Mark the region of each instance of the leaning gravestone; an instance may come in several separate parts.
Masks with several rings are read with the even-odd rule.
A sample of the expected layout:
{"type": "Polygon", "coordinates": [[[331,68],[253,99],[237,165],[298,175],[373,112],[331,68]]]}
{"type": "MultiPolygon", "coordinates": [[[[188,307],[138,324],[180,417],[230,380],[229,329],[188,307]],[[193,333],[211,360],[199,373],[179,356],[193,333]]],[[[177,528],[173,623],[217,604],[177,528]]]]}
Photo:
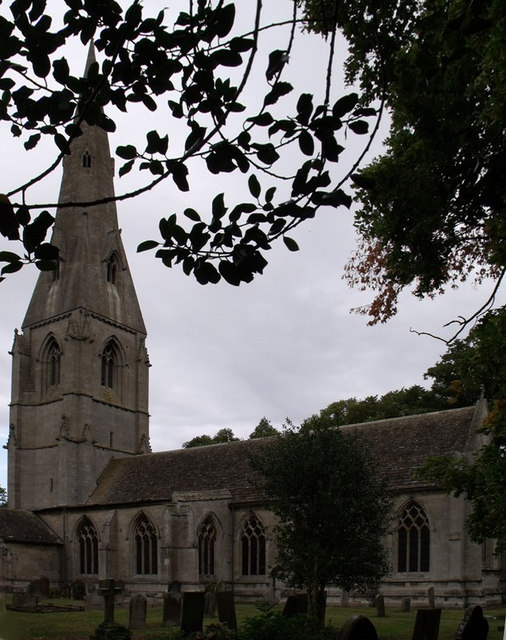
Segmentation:
{"type": "Polygon", "coordinates": [[[376,607],[377,617],[385,617],[385,607],[384,598],[383,594],[377,594],[374,600],[374,602],[376,607]]]}
{"type": "Polygon", "coordinates": [[[293,617],[300,614],[307,614],[308,608],[308,598],[306,593],[301,594],[296,594],[288,596],[282,612],[283,617],[293,617]]]}
{"type": "Polygon", "coordinates": [[[356,615],[349,619],[342,628],[339,636],[340,640],[378,640],[378,636],[374,625],[367,617],[356,615]]]}
{"type": "Polygon", "coordinates": [[[403,597],[401,601],[401,611],[404,612],[410,612],[410,608],[411,600],[409,597],[403,597]]]}
{"type": "Polygon", "coordinates": [[[169,592],[164,594],[163,599],[163,624],[168,626],[173,625],[180,625],[181,621],[181,603],[182,601],[180,596],[176,596],[169,592]]]}
{"type": "Polygon", "coordinates": [[[412,640],[437,640],[439,631],[441,613],[441,609],[418,609],[416,617],[412,640]]]}
{"type": "Polygon", "coordinates": [[[181,629],[184,633],[188,633],[202,631],[203,626],[204,604],[204,592],[187,592],[183,594],[182,602],[181,625],[181,629]]]}
{"type": "Polygon", "coordinates": [[[146,597],[142,594],[137,594],[131,598],[129,605],[129,629],[143,629],[146,625],[147,602],[146,597]]]}
{"type": "Polygon", "coordinates": [[[435,596],[434,587],[429,587],[428,592],[429,609],[434,609],[435,607],[435,596]]]}
{"type": "Polygon", "coordinates": [[[488,621],[484,618],[482,607],[478,605],[467,607],[465,615],[456,632],[455,636],[455,640],[486,640],[488,635],[489,627],[488,621]]]}
{"type": "Polygon", "coordinates": [[[216,597],[219,621],[227,626],[231,630],[237,630],[237,623],[235,607],[233,593],[230,591],[225,591],[223,592],[217,592],[216,597]]]}

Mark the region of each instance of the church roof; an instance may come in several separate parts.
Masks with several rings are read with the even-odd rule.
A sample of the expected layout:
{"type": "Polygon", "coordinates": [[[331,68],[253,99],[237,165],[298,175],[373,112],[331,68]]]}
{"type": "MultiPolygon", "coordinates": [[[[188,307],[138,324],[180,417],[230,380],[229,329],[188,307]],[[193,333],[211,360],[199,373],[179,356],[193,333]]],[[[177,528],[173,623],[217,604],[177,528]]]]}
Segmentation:
{"type": "Polygon", "coordinates": [[[53,545],[61,544],[61,540],[51,530],[38,516],[29,511],[19,510],[4,508],[0,508],[0,539],[6,542],[13,542],[34,544],[53,545]]]}
{"type": "MultiPolygon", "coordinates": [[[[249,455],[258,453],[272,442],[274,438],[264,438],[142,455],[130,458],[114,459],[107,466],[87,504],[98,505],[146,503],[156,501],[173,501],[176,497],[190,499],[210,499],[215,494],[239,502],[255,499],[253,474],[248,462],[249,455]]],[[[340,427],[344,430],[359,429],[370,444],[379,469],[386,477],[391,488],[398,491],[435,486],[412,477],[412,473],[428,456],[464,453],[476,447],[475,433],[485,415],[478,406],[396,418],[340,427]]]]}

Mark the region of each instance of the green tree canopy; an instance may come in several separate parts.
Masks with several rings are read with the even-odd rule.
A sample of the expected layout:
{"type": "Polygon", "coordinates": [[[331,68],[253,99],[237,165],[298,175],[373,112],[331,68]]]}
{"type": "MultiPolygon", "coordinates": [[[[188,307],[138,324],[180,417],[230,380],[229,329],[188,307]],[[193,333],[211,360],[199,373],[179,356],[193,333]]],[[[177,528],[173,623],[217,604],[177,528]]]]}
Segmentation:
{"type": "Polygon", "coordinates": [[[386,489],[385,481],[379,477],[367,445],[358,432],[349,431],[344,434],[327,419],[320,416],[313,416],[305,421],[300,429],[289,423],[271,446],[265,448],[262,454],[252,459],[252,465],[259,475],[258,485],[268,501],[269,506],[279,519],[276,535],[279,562],[283,577],[290,586],[306,589],[309,597],[310,613],[323,623],[325,609],[325,590],[328,584],[334,584],[346,590],[365,589],[377,583],[389,570],[383,539],[391,523],[391,499],[386,489]]]}
{"type": "Polygon", "coordinates": [[[219,444],[231,442],[240,440],[238,439],[230,428],[223,428],[218,430],[214,436],[210,436],[205,434],[197,436],[188,441],[183,443],[182,448],[190,448],[214,444],[219,444]]]}
{"type": "Polygon", "coordinates": [[[279,432],[271,423],[267,418],[263,417],[255,428],[253,432],[249,435],[249,439],[261,438],[266,437],[273,436],[279,434],[279,432]]]}

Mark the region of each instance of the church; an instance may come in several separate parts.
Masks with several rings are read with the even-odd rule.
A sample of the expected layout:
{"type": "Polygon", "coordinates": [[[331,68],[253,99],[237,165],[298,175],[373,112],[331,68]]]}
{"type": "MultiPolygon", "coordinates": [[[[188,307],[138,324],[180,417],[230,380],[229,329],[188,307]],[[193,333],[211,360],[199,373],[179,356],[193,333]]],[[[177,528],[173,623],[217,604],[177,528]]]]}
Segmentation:
{"type": "MultiPolygon", "coordinates": [[[[255,490],[247,455],[268,446],[269,438],[163,452],[151,452],[149,436],[148,385],[150,363],[146,346],[146,331],[121,238],[114,201],[114,168],[106,131],[83,124],[83,134],[72,142],[71,154],[66,157],[52,242],[61,250],[58,270],[40,273],[20,331],[16,330],[12,350],[12,388],[8,450],[8,507],[0,510],[0,588],[9,592],[25,589],[30,582],[44,576],[56,592],[79,580],[92,592],[104,577],[124,581],[126,598],[140,592],[155,602],[177,580],[184,590],[204,590],[211,582],[226,585],[240,602],[282,598],[287,592],[276,577],[275,520],[255,490]],[[79,202],[103,202],[84,207],[79,202]]],[[[440,487],[411,475],[428,455],[472,454],[481,444],[477,431],[487,411],[484,399],[472,407],[347,426],[360,429],[370,443],[379,468],[385,473],[396,502],[392,530],[385,542],[391,557],[391,574],[377,587],[388,605],[399,607],[403,598],[410,597],[413,606],[426,604],[428,588],[433,588],[437,607],[462,607],[476,603],[486,606],[502,603],[505,585],[500,556],[495,556],[492,539],[480,545],[471,542],[464,526],[471,507],[463,498],[448,497],[440,487]]],[[[363,597],[357,594],[341,594],[337,589],[329,591],[329,604],[363,597]]]]}

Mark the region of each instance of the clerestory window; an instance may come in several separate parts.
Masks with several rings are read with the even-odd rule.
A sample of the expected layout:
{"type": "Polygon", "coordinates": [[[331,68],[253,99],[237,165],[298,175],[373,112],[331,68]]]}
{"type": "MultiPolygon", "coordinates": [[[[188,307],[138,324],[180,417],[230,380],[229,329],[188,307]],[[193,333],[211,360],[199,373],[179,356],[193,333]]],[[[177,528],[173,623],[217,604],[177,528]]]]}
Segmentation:
{"type": "Polygon", "coordinates": [[[112,389],[118,389],[118,381],[119,361],[118,350],[113,340],[110,340],[105,346],[101,356],[101,382],[102,386],[112,389]]]}

